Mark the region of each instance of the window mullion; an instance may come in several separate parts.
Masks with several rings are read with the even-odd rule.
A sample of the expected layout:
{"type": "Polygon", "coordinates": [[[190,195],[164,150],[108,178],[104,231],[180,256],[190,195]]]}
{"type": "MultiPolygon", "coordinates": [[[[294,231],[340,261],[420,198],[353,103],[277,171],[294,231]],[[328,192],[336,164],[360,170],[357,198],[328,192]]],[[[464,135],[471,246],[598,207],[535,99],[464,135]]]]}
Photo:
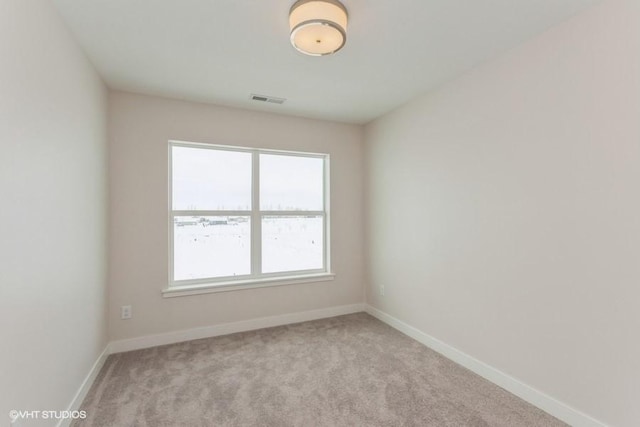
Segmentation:
{"type": "Polygon", "coordinates": [[[252,199],[251,222],[251,274],[255,276],[260,275],[262,271],[262,241],[261,243],[262,235],[261,229],[262,223],[260,212],[260,174],[259,153],[257,150],[252,152],[252,199]]]}

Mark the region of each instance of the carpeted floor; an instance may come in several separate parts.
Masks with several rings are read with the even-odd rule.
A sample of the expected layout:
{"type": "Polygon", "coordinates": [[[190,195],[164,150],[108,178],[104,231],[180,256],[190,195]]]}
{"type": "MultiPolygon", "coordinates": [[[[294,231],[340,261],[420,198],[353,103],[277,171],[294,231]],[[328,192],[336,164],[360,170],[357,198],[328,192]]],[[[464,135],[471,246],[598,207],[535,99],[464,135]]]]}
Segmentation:
{"type": "Polygon", "coordinates": [[[142,427],[183,426],[507,426],[565,426],[560,421],[414,341],[367,314],[360,313],[350,315],[110,355],[82,406],[88,415],[87,419],[74,422],[73,426],[138,426],[142,427]]]}

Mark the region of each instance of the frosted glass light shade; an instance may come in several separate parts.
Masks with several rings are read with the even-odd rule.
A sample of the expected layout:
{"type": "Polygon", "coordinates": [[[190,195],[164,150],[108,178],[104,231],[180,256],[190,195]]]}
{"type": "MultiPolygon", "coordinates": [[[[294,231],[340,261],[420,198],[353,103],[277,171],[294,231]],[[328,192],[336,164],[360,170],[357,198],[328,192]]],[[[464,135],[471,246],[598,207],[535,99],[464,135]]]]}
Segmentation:
{"type": "Polygon", "coordinates": [[[336,0],[299,0],[291,8],[289,17],[291,33],[291,44],[299,51],[307,55],[320,56],[334,53],[342,48],[346,41],[346,32],[348,15],[346,10],[342,4],[336,0]]]}

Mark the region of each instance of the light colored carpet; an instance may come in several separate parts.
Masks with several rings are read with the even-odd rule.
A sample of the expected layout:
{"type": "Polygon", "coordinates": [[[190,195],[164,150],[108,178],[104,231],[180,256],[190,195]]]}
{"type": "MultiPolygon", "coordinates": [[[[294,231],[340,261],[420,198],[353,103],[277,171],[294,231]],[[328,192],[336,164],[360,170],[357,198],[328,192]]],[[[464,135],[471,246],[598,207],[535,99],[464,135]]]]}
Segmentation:
{"type": "Polygon", "coordinates": [[[350,315],[110,355],[82,406],[88,413],[87,419],[73,424],[79,426],[330,426],[561,426],[565,424],[400,333],[367,314],[360,313],[350,315]]]}

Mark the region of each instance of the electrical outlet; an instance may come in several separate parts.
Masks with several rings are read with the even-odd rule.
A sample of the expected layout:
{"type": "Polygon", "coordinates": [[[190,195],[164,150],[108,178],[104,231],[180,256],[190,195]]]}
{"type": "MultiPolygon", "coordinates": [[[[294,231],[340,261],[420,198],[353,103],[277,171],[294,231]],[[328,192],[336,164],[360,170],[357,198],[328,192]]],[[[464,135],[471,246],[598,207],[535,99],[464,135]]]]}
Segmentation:
{"type": "Polygon", "coordinates": [[[121,319],[131,319],[132,315],[132,307],[131,305],[127,305],[125,306],[121,306],[121,319]]]}
{"type": "Polygon", "coordinates": [[[380,285],[379,288],[379,292],[380,296],[384,296],[385,294],[385,289],[384,285],[380,285]]]}

